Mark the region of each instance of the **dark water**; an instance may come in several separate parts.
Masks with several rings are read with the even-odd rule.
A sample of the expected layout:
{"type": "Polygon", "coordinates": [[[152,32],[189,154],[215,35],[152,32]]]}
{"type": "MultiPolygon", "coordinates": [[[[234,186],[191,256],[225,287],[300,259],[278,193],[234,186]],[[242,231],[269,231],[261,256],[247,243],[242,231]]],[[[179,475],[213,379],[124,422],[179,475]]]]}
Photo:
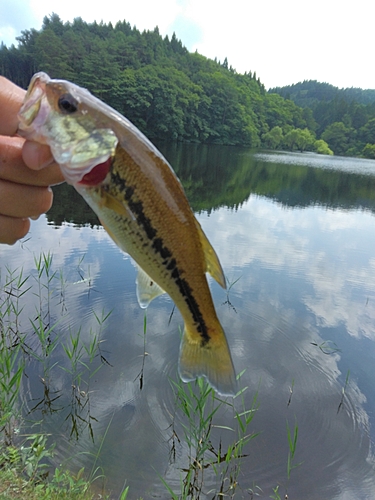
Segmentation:
{"type": "MultiPolygon", "coordinates": [[[[277,485],[282,498],[287,491],[290,499],[375,499],[375,464],[373,452],[375,430],[375,161],[302,154],[257,153],[233,147],[164,145],[159,146],[178,173],[196,215],[219,256],[231,288],[228,294],[210,281],[217,312],[227,334],[237,372],[245,371],[241,379],[246,407],[250,407],[257,392],[259,406],[248,430],[259,434],[246,445],[235,498],[250,498],[249,489],[268,499],[277,485]],[[288,445],[287,422],[290,428],[299,427],[294,464],[300,464],[287,476],[288,445]]],[[[53,334],[66,346],[71,347],[70,337],[80,332],[80,345],[88,347],[96,334],[101,341],[91,364],[84,348],[76,357],[77,363],[70,362],[60,343],[42,362],[30,359],[21,395],[28,420],[42,420],[40,428],[57,442],[55,461],[76,469],[84,466],[88,473],[106,475],[108,488],[117,499],[125,483],[130,486],[129,498],[169,498],[161,477],[177,492],[188,452],[186,443],[175,441],[176,461],[171,460],[173,430],[182,439],[183,416],[176,410],[175,397],[169,380],[176,380],[181,318],[168,297],[162,296],[152,303],[147,312],[146,347],[144,333],[145,318],[135,299],[135,270],[129,257],[120,252],[76,193],[67,186],[56,188],[56,202],[48,215],[33,223],[30,239],[11,248],[0,246],[2,283],[7,272],[4,266],[36,275],[35,255],[52,251],[56,276],[41,288],[33,277],[33,294],[28,293],[22,316],[22,327],[29,332],[28,343],[37,352],[41,349],[28,321],[40,308],[38,295],[49,298],[49,310],[43,309],[51,325],[58,321],[53,334]]],[[[207,471],[201,498],[212,498],[216,483],[215,474],[207,471]]],[[[233,426],[233,412],[228,410],[217,412],[217,425],[233,426]]],[[[228,431],[217,431],[213,438],[228,441],[228,431]]]]}

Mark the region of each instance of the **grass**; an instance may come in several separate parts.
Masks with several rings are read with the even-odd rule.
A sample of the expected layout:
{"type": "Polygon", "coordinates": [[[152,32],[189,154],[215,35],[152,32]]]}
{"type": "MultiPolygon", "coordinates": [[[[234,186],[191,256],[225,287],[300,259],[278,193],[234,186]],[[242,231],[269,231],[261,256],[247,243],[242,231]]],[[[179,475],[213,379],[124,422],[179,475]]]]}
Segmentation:
{"type": "Polygon", "coordinates": [[[0,487],[0,499],[22,499],[27,498],[32,500],[57,499],[86,500],[93,499],[94,495],[90,491],[90,483],[83,478],[83,468],[76,475],[58,468],[54,470],[53,475],[49,478],[49,468],[45,460],[53,457],[53,450],[47,446],[47,436],[39,434],[26,436],[21,447],[12,446],[3,447],[1,451],[0,487]]]}
{"type": "Polygon", "coordinates": [[[89,484],[78,476],[74,476],[66,472],[62,472],[56,468],[54,476],[48,483],[44,481],[39,483],[34,483],[24,478],[17,468],[7,468],[0,471],[0,500],[23,500],[27,498],[29,500],[90,500],[104,498],[98,495],[95,497],[89,489],[89,484]]]}
{"type": "Polygon", "coordinates": [[[347,387],[348,387],[350,375],[350,370],[348,370],[346,376],[344,387],[342,389],[342,393],[339,405],[337,411],[337,415],[341,409],[343,405],[347,387]]]}
{"type": "Polygon", "coordinates": [[[144,310],[143,331],[142,337],[143,339],[143,353],[141,369],[139,373],[135,378],[134,380],[139,380],[139,387],[141,391],[143,389],[144,381],[144,375],[145,361],[148,354],[146,351],[146,347],[147,319],[147,309],[144,310]]]}
{"type": "Polygon", "coordinates": [[[288,481],[289,481],[292,469],[293,469],[301,465],[301,463],[297,464],[294,464],[294,458],[296,450],[298,437],[298,427],[297,423],[295,423],[293,431],[293,435],[292,433],[287,420],[286,427],[287,425],[287,435],[289,448],[287,464],[287,475],[288,481]]]}

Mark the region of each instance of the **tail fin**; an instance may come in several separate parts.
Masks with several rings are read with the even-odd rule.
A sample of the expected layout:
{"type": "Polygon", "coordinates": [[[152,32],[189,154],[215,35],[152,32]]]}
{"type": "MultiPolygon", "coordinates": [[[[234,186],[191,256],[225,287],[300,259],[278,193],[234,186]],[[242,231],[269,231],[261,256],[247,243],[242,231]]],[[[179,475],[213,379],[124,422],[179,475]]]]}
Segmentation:
{"type": "Polygon", "coordinates": [[[224,396],[228,395],[233,396],[236,392],[236,377],[229,349],[224,332],[220,327],[221,332],[211,339],[203,346],[200,338],[196,340],[197,335],[190,335],[185,326],[180,349],[179,370],[180,377],[185,383],[196,379],[197,377],[204,376],[213,388],[220,394],[224,396]]]}

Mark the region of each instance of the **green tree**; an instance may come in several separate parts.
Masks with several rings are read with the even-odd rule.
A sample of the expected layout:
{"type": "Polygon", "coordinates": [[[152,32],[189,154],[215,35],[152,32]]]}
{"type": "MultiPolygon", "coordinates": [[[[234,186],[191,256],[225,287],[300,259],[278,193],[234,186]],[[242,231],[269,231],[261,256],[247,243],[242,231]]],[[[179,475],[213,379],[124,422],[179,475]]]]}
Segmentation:
{"type": "MultiPolygon", "coordinates": [[[[114,55],[109,49],[109,40],[103,40],[99,37],[92,37],[90,40],[90,49],[86,52],[79,75],[80,80],[80,84],[87,88],[99,98],[103,100],[114,108],[119,109],[122,102],[122,97],[119,89],[121,72],[118,64],[115,59],[114,55]]],[[[96,29],[100,31],[100,26],[96,24],[96,29]]]]}
{"type": "Polygon", "coordinates": [[[308,149],[311,149],[315,140],[314,134],[306,128],[302,129],[298,128],[291,128],[284,136],[284,141],[283,139],[284,144],[289,150],[294,151],[292,150],[297,149],[302,152],[308,149]]]}
{"type": "Polygon", "coordinates": [[[329,155],[333,155],[333,151],[330,149],[328,145],[323,139],[319,139],[314,142],[314,149],[316,153],[321,154],[329,155]]]}
{"type": "Polygon", "coordinates": [[[311,149],[313,144],[315,140],[313,133],[306,128],[302,129],[304,130],[298,129],[297,130],[298,134],[297,136],[296,145],[298,149],[302,152],[306,150],[311,149]]]}
{"type": "Polygon", "coordinates": [[[268,132],[264,134],[263,134],[262,138],[265,146],[271,149],[276,149],[281,143],[283,139],[283,132],[281,127],[277,126],[275,126],[268,132]]]}
{"type": "Polygon", "coordinates": [[[344,155],[347,150],[349,149],[350,145],[351,134],[352,130],[341,122],[335,122],[328,126],[320,137],[326,141],[335,154],[340,155],[344,155]]]}
{"type": "Polygon", "coordinates": [[[362,153],[365,158],[374,159],[375,159],[375,144],[370,144],[368,143],[363,149],[362,153]]]}
{"type": "Polygon", "coordinates": [[[366,144],[373,144],[375,141],[375,118],[371,118],[365,125],[361,127],[359,131],[358,136],[361,141],[366,144]]]}
{"type": "Polygon", "coordinates": [[[356,103],[353,103],[352,106],[351,113],[351,117],[352,125],[355,129],[359,129],[367,123],[368,119],[368,112],[365,105],[356,103]]]}
{"type": "Polygon", "coordinates": [[[43,22],[42,31],[50,29],[51,30],[59,37],[61,37],[62,36],[64,32],[66,27],[60,18],[57,13],[53,13],[49,16],[45,16],[43,20],[43,22]]]}
{"type": "Polygon", "coordinates": [[[309,108],[303,108],[302,113],[303,118],[305,121],[306,125],[309,130],[316,131],[318,127],[318,125],[314,118],[312,110],[309,108]]]}
{"type": "Polygon", "coordinates": [[[299,133],[297,129],[291,129],[285,134],[284,139],[283,141],[288,150],[292,151],[294,150],[297,143],[299,137],[299,133]]]}
{"type": "Polygon", "coordinates": [[[37,39],[35,44],[36,54],[36,60],[38,69],[46,72],[53,78],[61,78],[71,80],[74,76],[74,72],[70,64],[70,58],[63,41],[50,27],[44,29],[37,39]]]}

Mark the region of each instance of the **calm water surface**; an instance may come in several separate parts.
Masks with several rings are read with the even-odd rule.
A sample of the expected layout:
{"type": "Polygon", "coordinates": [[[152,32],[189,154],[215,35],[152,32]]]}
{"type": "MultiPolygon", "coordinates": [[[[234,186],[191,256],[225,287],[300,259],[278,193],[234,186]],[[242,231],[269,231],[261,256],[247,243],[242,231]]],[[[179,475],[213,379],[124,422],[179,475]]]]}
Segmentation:
{"type": "MultiPolygon", "coordinates": [[[[249,408],[257,392],[259,407],[248,431],[260,434],[245,446],[236,498],[249,498],[249,487],[267,499],[278,484],[282,497],[287,491],[290,499],[320,500],[375,499],[375,463],[373,451],[375,432],[375,161],[302,154],[272,153],[226,147],[163,145],[159,146],[179,174],[195,213],[219,256],[229,283],[234,283],[228,294],[210,280],[217,312],[227,334],[237,372],[245,371],[239,385],[246,388],[245,403],[249,408]],[[287,478],[288,441],[287,422],[292,430],[298,424],[298,439],[294,463],[298,465],[287,478]]],[[[115,246],[80,197],[66,185],[56,189],[55,205],[48,215],[33,223],[29,237],[12,247],[0,246],[2,284],[10,270],[22,267],[25,274],[32,274],[33,290],[23,304],[21,327],[28,335],[29,346],[41,355],[43,362],[29,359],[22,390],[23,411],[30,421],[41,421],[40,428],[57,442],[55,460],[72,468],[103,472],[107,478],[107,487],[117,499],[125,483],[130,486],[130,498],[169,498],[160,477],[178,492],[181,470],[186,464],[187,446],[183,441],[183,416],[178,413],[170,380],[176,380],[181,318],[166,295],[154,300],[147,312],[147,332],[144,338],[144,313],[136,303],[135,286],[136,271],[129,257],[115,246]],[[29,321],[40,308],[39,296],[49,297],[49,310],[43,305],[44,314],[55,327],[53,334],[66,346],[71,347],[70,336],[80,332],[80,345],[88,346],[96,334],[100,340],[100,352],[90,364],[84,349],[77,357],[88,365],[70,363],[60,343],[48,357],[43,357],[29,321]],[[39,288],[35,260],[43,252],[52,252],[55,277],[39,288]],[[176,456],[171,459],[173,429],[182,441],[175,441],[176,456]]],[[[207,471],[201,498],[212,498],[217,479],[207,471]]],[[[233,426],[233,412],[228,410],[217,413],[217,425],[233,426]]],[[[222,442],[229,442],[228,431],[222,431],[222,442]]],[[[221,438],[217,429],[212,440],[221,438]]]]}

